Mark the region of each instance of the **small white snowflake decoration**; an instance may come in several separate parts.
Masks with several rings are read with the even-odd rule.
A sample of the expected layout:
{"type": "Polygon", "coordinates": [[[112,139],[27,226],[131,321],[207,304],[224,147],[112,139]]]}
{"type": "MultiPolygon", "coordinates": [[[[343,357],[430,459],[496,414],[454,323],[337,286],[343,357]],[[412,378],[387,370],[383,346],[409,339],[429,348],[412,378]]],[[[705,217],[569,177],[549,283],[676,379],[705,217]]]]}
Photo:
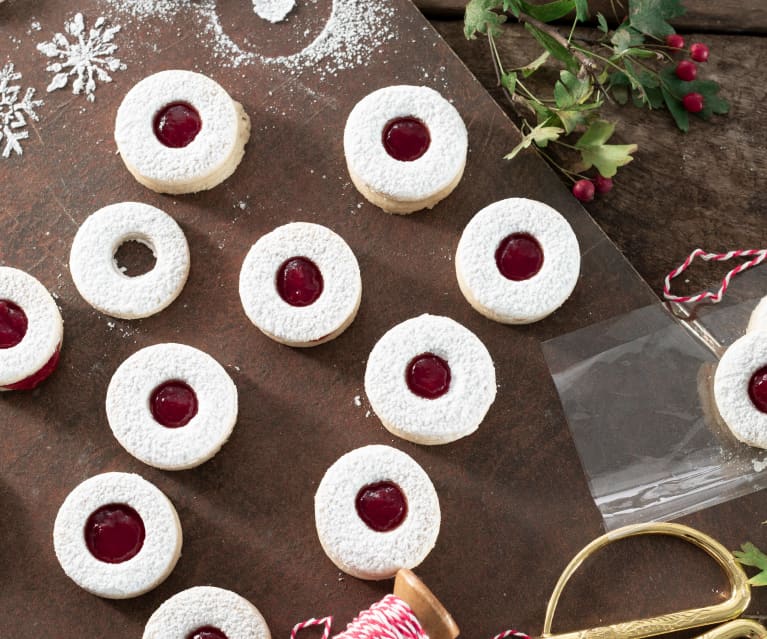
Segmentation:
{"type": "Polygon", "coordinates": [[[27,87],[23,99],[19,101],[21,86],[10,84],[22,78],[21,73],[15,72],[13,63],[7,63],[0,71],[0,144],[2,148],[1,158],[9,158],[12,152],[22,155],[21,140],[28,139],[27,122],[25,115],[36,121],[40,119],[34,110],[43,105],[43,100],[33,100],[35,90],[27,87]]]}
{"type": "Polygon", "coordinates": [[[65,31],[72,39],[71,44],[64,33],[56,33],[51,41],[38,44],[37,49],[50,58],[57,58],[61,61],[50,63],[47,70],[56,74],[47,88],[48,92],[63,88],[68,84],[69,76],[73,76],[72,89],[74,94],[85,93],[88,100],[92,102],[95,100],[96,81],[107,83],[113,81],[109,73],[126,69],[126,65],[112,55],[119,49],[112,41],[122,26],[105,27],[106,20],[103,16],[98,18],[90,30],[86,29],[84,17],[78,12],[71,20],[65,23],[65,31]]]}

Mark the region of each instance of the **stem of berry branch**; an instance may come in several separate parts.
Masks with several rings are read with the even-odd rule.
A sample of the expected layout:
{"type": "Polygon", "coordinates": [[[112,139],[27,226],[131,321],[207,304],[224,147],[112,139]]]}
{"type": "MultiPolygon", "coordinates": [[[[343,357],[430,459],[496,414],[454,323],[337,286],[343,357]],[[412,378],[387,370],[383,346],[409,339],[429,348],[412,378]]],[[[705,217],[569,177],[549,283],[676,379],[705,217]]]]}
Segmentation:
{"type": "Polygon", "coordinates": [[[488,34],[488,41],[491,53],[491,57],[497,81],[497,85],[501,88],[504,95],[518,116],[523,122],[526,116],[520,112],[520,110],[529,115],[534,116],[535,112],[525,99],[508,90],[502,83],[503,67],[492,34],[488,34]]]}

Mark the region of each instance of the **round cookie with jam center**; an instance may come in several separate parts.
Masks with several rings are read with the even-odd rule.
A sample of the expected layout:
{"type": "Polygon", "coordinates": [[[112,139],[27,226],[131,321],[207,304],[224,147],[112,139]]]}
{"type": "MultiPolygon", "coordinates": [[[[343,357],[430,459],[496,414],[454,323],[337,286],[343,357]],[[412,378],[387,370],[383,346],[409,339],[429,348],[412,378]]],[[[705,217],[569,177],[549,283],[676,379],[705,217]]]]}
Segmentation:
{"type": "Polygon", "coordinates": [[[250,249],[245,259],[240,273],[239,292],[244,311],[253,324],[269,337],[285,345],[296,347],[312,347],[335,339],[354,321],[361,301],[362,284],[358,262],[350,247],[341,237],[326,227],[311,223],[297,222],[284,225],[261,237],[250,249]]]}
{"type": "Polygon", "coordinates": [[[132,455],[146,464],[166,470],[179,470],[193,468],[212,458],[229,438],[236,423],[238,412],[238,395],[236,386],[222,366],[208,354],[188,345],[168,343],[144,347],[124,361],[113,375],[107,391],[106,410],[109,425],[118,442],[132,455]]]}
{"type": "Polygon", "coordinates": [[[716,369],[714,377],[714,397],[717,409],[723,420],[735,437],[743,443],[760,448],[767,448],[767,330],[753,330],[737,340],[727,348],[716,369]]]}
{"type": "Polygon", "coordinates": [[[235,102],[219,84],[202,74],[183,70],[167,70],[152,75],[140,81],[126,95],[118,110],[115,125],[115,138],[120,155],[128,169],[138,182],[154,191],[172,194],[193,193],[213,188],[233,174],[242,159],[245,147],[250,135],[250,121],[241,104],[235,102]]]}
{"type": "Polygon", "coordinates": [[[364,378],[365,391],[373,410],[387,429],[399,437],[418,444],[432,445],[449,443],[473,433],[479,426],[496,397],[496,381],[494,364],[488,350],[475,334],[450,318],[425,314],[401,323],[391,329],[376,343],[368,359],[364,378]]]}
{"type": "Polygon", "coordinates": [[[152,615],[146,625],[142,639],[270,639],[271,635],[267,624],[259,610],[248,601],[234,592],[216,587],[203,586],[190,588],[175,595],[162,604],[152,615]]]}
{"type": "Polygon", "coordinates": [[[510,198],[493,203],[479,211],[464,229],[456,251],[455,266],[459,287],[465,298],[478,312],[492,320],[509,324],[526,324],[542,320],[563,305],[574,289],[580,274],[580,251],[577,239],[568,222],[553,208],[539,201],[522,198],[510,198]]]}
{"type": "Polygon", "coordinates": [[[372,445],[356,449],[342,456],[328,469],[320,483],[315,496],[315,521],[320,543],[331,561],[342,571],[362,579],[379,580],[391,577],[401,568],[413,568],[422,562],[434,546],[439,533],[441,516],[438,497],[429,477],[419,464],[406,454],[389,446],[372,445]]]}
{"type": "Polygon", "coordinates": [[[166,496],[152,484],[136,474],[109,472],[87,479],[70,492],[58,512],[54,525],[53,538],[55,553],[65,573],[84,590],[103,598],[122,599],[136,597],[154,588],[164,581],[173,570],[181,553],[182,541],[181,525],[175,509],[166,496]]]}
{"type": "Polygon", "coordinates": [[[23,271],[9,267],[0,267],[0,391],[34,389],[54,371],[58,363],[63,336],[63,322],[58,306],[48,291],[37,279],[23,271]]]}
{"type": "Polygon", "coordinates": [[[465,167],[468,147],[468,136],[463,120],[454,106],[433,89],[421,86],[399,85],[380,89],[363,98],[351,111],[344,130],[344,152],[350,176],[355,186],[366,199],[389,213],[405,214],[434,206],[452,192],[460,181],[465,167]]]}

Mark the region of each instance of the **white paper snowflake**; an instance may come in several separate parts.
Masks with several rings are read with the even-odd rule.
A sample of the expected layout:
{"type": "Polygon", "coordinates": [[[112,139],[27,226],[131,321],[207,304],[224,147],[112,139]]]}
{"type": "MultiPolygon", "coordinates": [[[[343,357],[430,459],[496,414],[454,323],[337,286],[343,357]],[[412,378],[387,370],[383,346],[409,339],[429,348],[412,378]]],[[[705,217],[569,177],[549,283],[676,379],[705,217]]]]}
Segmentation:
{"type": "Polygon", "coordinates": [[[3,146],[1,158],[9,158],[12,152],[22,155],[23,151],[20,141],[29,138],[25,114],[35,121],[40,120],[34,109],[43,105],[43,100],[33,100],[35,90],[31,88],[26,89],[23,99],[19,102],[19,95],[22,88],[18,85],[12,85],[11,83],[21,79],[23,74],[14,71],[14,63],[7,63],[0,71],[0,142],[3,146]]]}
{"type": "Polygon", "coordinates": [[[126,69],[126,65],[112,55],[119,49],[113,42],[114,37],[120,31],[121,25],[105,28],[106,19],[102,16],[98,18],[90,30],[86,29],[84,17],[78,12],[71,20],[65,23],[65,31],[74,39],[71,44],[64,33],[56,33],[51,41],[38,44],[37,49],[50,58],[57,58],[62,61],[49,64],[47,70],[56,74],[47,88],[48,93],[67,86],[69,76],[73,76],[72,88],[74,94],[85,93],[88,101],[95,101],[96,80],[107,83],[113,81],[109,73],[126,69]]]}

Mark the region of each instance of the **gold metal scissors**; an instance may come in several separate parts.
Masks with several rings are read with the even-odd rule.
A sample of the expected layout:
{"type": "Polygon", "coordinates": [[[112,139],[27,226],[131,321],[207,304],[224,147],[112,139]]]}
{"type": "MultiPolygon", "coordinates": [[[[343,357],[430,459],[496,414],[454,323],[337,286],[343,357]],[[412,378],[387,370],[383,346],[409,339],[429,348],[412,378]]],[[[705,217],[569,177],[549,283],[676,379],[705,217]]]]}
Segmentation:
{"type": "Polygon", "coordinates": [[[767,629],[755,621],[737,618],[748,606],[751,594],[747,576],[730,552],[714,539],[693,528],[671,523],[649,523],[623,527],[597,538],[580,551],[567,566],[558,580],[548,604],[541,639],[639,639],[716,624],[720,625],[700,635],[695,639],[734,639],[738,638],[767,639],[767,629]],[[713,558],[727,575],[732,592],[726,601],[713,605],[680,611],[654,617],[572,632],[552,634],[551,629],[556,608],[566,584],[586,559],[609,544],[622,539],[647,534],[665,535],[679,538],[700,548],[713,558]]]}

